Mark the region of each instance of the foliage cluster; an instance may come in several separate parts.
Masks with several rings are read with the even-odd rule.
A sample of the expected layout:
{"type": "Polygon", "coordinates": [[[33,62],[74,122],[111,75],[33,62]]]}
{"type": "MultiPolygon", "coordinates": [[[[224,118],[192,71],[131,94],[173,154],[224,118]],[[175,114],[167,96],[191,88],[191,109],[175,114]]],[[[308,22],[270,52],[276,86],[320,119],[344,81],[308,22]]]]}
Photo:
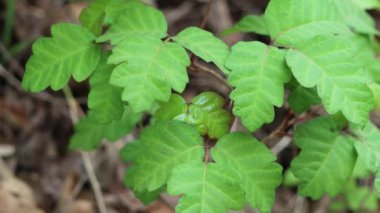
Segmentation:
{"type": "MultiPolygon", "coordinates": [[[[79,83],[89,79],[91,89],[88,99],[89,112],[75,127],[76,131],[71,140],[71,148],[86,150],[96,149],[103,139],[114,141],[131,132],[143,117],[150,117],[150,123],[140,134],[138,140],[128,144],[121,150],[121,158],[132,165],[126,172],[125,182],[143,202],[148,203],[165,191],[172,195],[182,195],[176,212],[225,212],[229,209],[242,209],[247,202],[253,207],[263,212],[270,212],[274,202],[275,190],[282,182],[282,166],[276,162],[276,157],[265,144],[253,137],[251,133],[274,120],[276,107],[290,108],[295,114],[296,129],[286,128],[287,133],[292,134],[294,143],[301,151],[292,161],[290,169],[285,172],[284,185],[298,185],[300,195],[318,199],[326,194],[330,196],[344,195],[345,201],[337,199],[333,206],[336,210],[346,203],[351,210],[366,209],[376,209],[379,192],[373,191],[371,186],[359,184],[358,180],[372,180],[380,171],[380,131],[369,119],[369,112],[380,108],[380,62],[375,58],[380,49],[375,37],[379,33],[371,16],[365,10],[380,7],[375,0],[271,0],[263,15],[252,15],[245,17],[233,27],[224,31],[222,36],[237,32],[254,33],[269,37],[272,43],[268,44],[257,41],[241,41],[230,48],[219,38],[206,30],[190,26],[174,36],[167,34],[168,27],[163,13],[136,0],[94,0],[80,15],[81,25],[64,23],[54,25],[51,30],[51,37],[38,39],[33,46],[33,54],[27,64],[23,84],[24,89],[33,92],[39,92],[49,87],[54,90],[60,90],[66,86],[71,77],[79,83]],[[226,78],[232,90],[229,101],[214,92],[203,92],[188,102],[181,96],[189,81],[187,70],[192,66],[191,54],[218,68],[218,74],[226,78]],[[328,114],[302,123],[297,118],[306,116],[314,105],[322,105],[328,114]],[[232,121],[239,117],[247,132],[230,132],[232,121]]],[[[373,182],[380,191],[380,178],[373,182]]]]}

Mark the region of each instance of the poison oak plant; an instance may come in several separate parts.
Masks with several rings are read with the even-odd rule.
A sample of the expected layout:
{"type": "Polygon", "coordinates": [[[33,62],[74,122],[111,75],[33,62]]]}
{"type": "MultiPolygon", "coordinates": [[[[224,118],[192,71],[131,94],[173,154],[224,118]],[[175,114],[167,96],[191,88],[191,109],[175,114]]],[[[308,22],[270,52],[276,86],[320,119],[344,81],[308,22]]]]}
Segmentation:
{"type": "Polygon", "coordinates": [[[230,48],[220,39],[209,32],[196,27],[186,28],[177,35],[169,35],[163,13],[136,0],[95,0],[80,15],[81,25],[67,24],[57,24],[52,27],[50,38],[41,38],[33,44],[33,54],[27,64],[23,84],[24,89],[33,92],[39,92],[49,87],[54,90],[59,90],[66,86],[71,76],[79,83],[89,78],[91,89],[88,99],[89,112],[75,127],[76,132],[71,139],[71,148],[86,150],[95,149],[103,139],[113,141],[129,133],[142,118],[142,113],[151,114],[150,125],[143,129],[138,139],[121,150],[121,157],[132,165],[126,172],[125,182],[143,202],[149,203],[165,191],[172,195],[182,195],[176,212],[225,212],[229,209],[240,210],[246,203],[262,212],[270,212],[274,202],[275,190],[282,182],[282,167],[265,144],[253,137],[251,133],[275,119],[274,107],[289,108],[290,116],[286,117],[280,130],[276,130],[272,135],[285,131],[294,136],[292,141],[301,151],[292,161],[290,169],[285,172],[284,185],[298,185],[300,195],[318,199],[326,194],[333,197],[342,194],[345,200],[335,200],[335,210],[341,204],[352,210],[377,208],[377,194],[371,187],[380,188],[380,180],[368,185],[357,185],[357,179],[372,180],[380,170],[380,131],[369,119],[369,112],[380,107],[380,63],[375,57],[380,47],[374,36],[379,34],[371,17],[364,9],[379,7],[377,1],[347,0],[271,0],[262,16],[246,16],[233,27],[224,31],[223,35],[238,32],[251,32],[267,36],[272,40],[269,45],[258,41],[240,42],[230,48]],[[215,65],[220,71],[214,72],[221,78],[226,78],[232,90],[229,96],[233,104],[228,104],[223,97],[213,92],[204,92],[195,97],[188,103],[181,95],[189,81],[187,70],[198,66],[190,61],[190,54],[215,65]],[[316,118],[308,112],[312,105],[322,105],[328,114],[316,118]],[[247,132],[229,132],[233,119],[239,117],[247,132]],[[300,122],[304,117],[311,118],[306,122],[300,122]],[[210,144],[217,144],[209,150],[210,144]],[[290,95],[285,98],[286,90],[290,95]]]}

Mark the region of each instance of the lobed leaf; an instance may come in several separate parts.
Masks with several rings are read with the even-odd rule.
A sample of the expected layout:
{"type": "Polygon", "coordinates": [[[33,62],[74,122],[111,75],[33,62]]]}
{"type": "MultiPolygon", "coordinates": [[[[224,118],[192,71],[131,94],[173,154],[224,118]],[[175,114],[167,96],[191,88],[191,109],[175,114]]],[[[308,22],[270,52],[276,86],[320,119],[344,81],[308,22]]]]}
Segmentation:
{"type": "Polygon", "coordinates": [[[373,96],[366,83],[362,69],[354,60],[356,53],[355,48],[348,38],[340,36],[329,37],[325,36],[318,36],[306,42],[297,45],[295,49],[290,49],[286,56],[286,60],[294,75],[298,82],[303,86],[308,88],[317,87],[318,93],[322,100],[324,106],[329,114],[335,114],[341,111],[348,120],[354,123],[363,125],[367,122],[369,112],[373,106],[373,96]]]}
{"type": "Polygon", "coordinates": [[[112,73],[110,81],[112,85],[124,88],[121,100],[129,102],[134,111],[139,112],[151,109],[155,101],[168,101],[170,97],[172,89],[180,93],[184,90],[188,81],[188,77],[186,67],[190,65],[190,61],[186,52],[182,47],[175,43],[165,42],[158,38],[150,37],[130,37],[130,38],[114,48],[108,62],[114,64],[118,64],[112,73]]]}
{"type": "Polygon", "coordinates": [[[274,162],[276,158],[265,146],[249,135],[242,133],[232,133],[225,136],[219,140],[216,146],[212,151],[212,155],[217,164],[220,164],[233,169],[238,175],[238,182],[244,191],[247,200],[253,208],[257,208],[262,212],[270,212],[274,203],[275,193],[275,188],[281,184],[282,168],[279,164],[274,162]]]}
{"type": "Polygon", "coordinates": [[[368,121],[364,128],[355,125],[351,125],[350,130],[358,137],[358,141],[355,145],[355,148],[358,154],[358,158],[362,161],[367,170],[375,173],[377,170],[377,163],[380,162],[380,131],[375,125],[368,121]]]}
{"type": "Polygon", "coordinates": [[[125,182],[129,186],[136,192],[149,191],[153,191],[158,189],[165,185],[169,178],[174,167],[179,164],[191,161],[196,161],[201,162],[204,154],[203,147],[203,142],[196,129],[184,123],[176,121],[172,121],[168,122],[160,122],[144,129],[140,136],[139,142],[143,148],[144,152],[141,153],[134,162],[133,166],[127,171],[125,182]]]}
{"type": "Polygon", "coordinates": [[[354,147],[355,140],[348,136],[340,135],[341,126],[330,117],[323,117],[311,121],[298,127],[295,133],[294,141],[297,146],[301,148],[301,153],[291,162],[291,170],[301,183],[299,189],[301,195],[309,196],[313,199],[321,198],[325,192],[330,196],[334,196],[341,192],[347,180],[352,174],[356,159],[356,155],[354,147]]]}
{"type": "Polygon", "coordinates": [[[201,58],[207,62],[212,62],[216,64],[220,70],[222,70],[226,75],[230,72],[224,65],[229,53],[229,49],[227,45],[221,40],[217,38],[211,33],[202,29],[195,27],[189,27],[182,31],[175,37],[173,39],[178,43],[195,54],[197,56],[201,58]]]}
{"type": "Polygon", "coordinates": [[[108,31],[103,35],[97,38],[97,41],[100,42],[111,41],[111,44],[118,45],[127,40],[131,37],[150,37],[163,38],[167,36],[167,25],[166,20],[162,12],[142,3],[131,1],[126,6],[120,13],[124,15],[118,16],[114,24],[112,24],[108,31]]]}
{"type": "Polygon", "coordinates": [[[338,10],[331,0],[320,0],[316,1],[304,0],[271,0],[265,11],[265,22],[270,36],[274,41],[275,44],[282,45],[292,45],[312,38],[317,35],[351,34],[350,31],[342,21],[338,10]]]}
{"type": "Polygon", "coordinates": [[[27,62],[22,84],[23,89],[33,92],[39,92],[50,86],[54,90],[62,89],[68,82],[72,74],[74,79],[79,82],[83,81],[90,76],[95,69],[100,59],[100,47],[94,43],[95,36],[83,27],[66,23],[53,25],[51,30],[52,38],[39,38],[33,45],[32,50],[33,54],[27,62]]]}
{"type": "Polygon", "coordinates": [[[252,131],[257,129],[265,123],[273,122],[274,116],[274,106],[281,107],[283,103],[284,95],[284,88],[283,84],[290,80],[290,72],[285,63],[285,52],[274,47],[268,46],[259,42],[240,42],[232,47],[232,51],[226,63],[227,67],[232,70],[228,80],[229,84],[235,88],[230,96],[234,103],[233,111],[234,115],[241,117],[242,122],[246,128],[252,131]]]}
{"type": "Polygon", "coordinates": [[[103,24],[105,13],[105,9],[108,4],[109,4],[109,0],[96,0],[89,4],[89,6],[81,11],[79,19],[81,24],[95,35],[97,36],[101,34],[103,26],[103,24]]]}
{"type": "Polygon", "coordinates": [[[109,51],[102,54],[101,59],[96,69],[93,74],[90,78],[90,84],[91,88],[88,99],[88,106],[90,111],[99,123],[105,124],[120,119],[123,114],[124,110],[124,105],[121,99],[122,89],[118,87],[112,86],[109,82],[112,71],[115,66],[107,64],[107,60],[110,55],[109,51]]]}
{"type": "Polygon", "coordinates": [[[237,175],[228,167],[213,163],[190,162],[177,166],[173,171],[172,176],[168,182],[168,192],[172,195],[177,195],[184,194],[176,207],[176,212],[181,213],[188,213],[192,212],[203,213],[216,213],[225,212],[229,209],[237,210],[243,208],[245,199],[243,192],[239,186],[237,175]]]}

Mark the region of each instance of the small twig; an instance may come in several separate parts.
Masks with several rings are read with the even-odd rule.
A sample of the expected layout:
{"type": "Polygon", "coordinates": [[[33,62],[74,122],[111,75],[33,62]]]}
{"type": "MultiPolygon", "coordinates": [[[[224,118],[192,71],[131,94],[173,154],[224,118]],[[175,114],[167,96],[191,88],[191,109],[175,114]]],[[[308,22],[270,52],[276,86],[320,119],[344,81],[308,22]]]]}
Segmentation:
{"type": "Polygon", "coordinates": [[[205,72],[211,75],[216,78],[224,84],[227,88],[231,89],[226,79],[216,71],[200,64],[195,62],[192,66],[191,68],[192,68],[196,71],[200,71],[205,72]]]}
{"type": "MultiPolygon", "coordinates": [[[[96,176],[93,166],[90,154],[86,152],[80,152],[84,165],[87,174],[91,184],[95,197],[96,202],[100,213],[105,213],[107,212],[105,203],[104,198],[102,194],[101,188],[96,176]]],[[[67,85],[63,90],[64,93],[68,104],[69,105],[70,115],[71,118],[73,123],[77,123],[79,119],[79,115],[84,115],[83,111],[81,110],[72,93],[69,87],[67,85]]]]}
{"type": "Polygon", "coordinates": [[[284,119],[279,126],[266,137],[261,141],[265,144],[269,142],[272,139],[276,137],[281,134],[283,134],[286,130],[288,128],[292,125],[293,125],[296,119],[296,118],[291,119],[292,115],[293,117],[293,112],[290,110],[288,110],[286,115],[284,119]]]}
{"type": "Polygon", "coordinates": [[[207,4],[206,10],[203,18],[201,21],[199,27],[200,25],[200,28],[204,29],[206,26],[206,24],[208,20],[211,10],[212,6],[214,0],[209,0],[207,4]]]}
{"type": "Polygon", "coordinates": [[[277,142],[275,146],[271,148],[271,150],[274,155],[278,155],[280,153],[287,147],[288,147],[288,146],[292,140],[292,138],[288,136],[285,136],[281,138],[281,139],[278,143],[277,142]]]}
{"type": "MultiPolygon", "coordinates": [[[[23,92],[22,85],[21,83],[11,72],[4,68],[4,67],[1,63],[0,65],[0,76],[4,78],[9,84],[11,86],[18,90],[18,91],[23,92]]],[[[53,96],[46,92],[40,92],[42,93],[35,94],[31,94],[32,97],[39,99],[43,101],[51,103],[55,103],[59,102],[61,103],[64,101],[60,99],[53,96]]]]}

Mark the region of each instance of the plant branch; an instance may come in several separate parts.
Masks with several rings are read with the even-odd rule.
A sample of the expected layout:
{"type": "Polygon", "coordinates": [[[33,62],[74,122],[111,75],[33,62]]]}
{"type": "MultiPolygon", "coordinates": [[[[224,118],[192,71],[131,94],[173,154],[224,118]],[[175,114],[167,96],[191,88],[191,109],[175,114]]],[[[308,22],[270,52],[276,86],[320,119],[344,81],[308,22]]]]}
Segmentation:
{"type": "MultiPolygon", "coordinates": [[[[85,170],[87,174],[91,184],[95,197],[96,202],[100,213],[107,213],[106,207],[104,199],[99,182],[98,181],[95,172],[90,154],[86,152],[80,152],[84,164],[85,170]]],[[[66,99],[69,107],[70,115],[73,124],[77,123],[79,120],[79,116],[83,116],[84,114],[79,105],[75,99],[68,85],[63,90],[66,99]]]]}
{"type": "Polygon", "coordinates": [[[278,136],[279,135],[284,134],[284,133],[286,130],[288,128],[295,123],[295,122],[297,118],[290,119],[294,116],[294,115],[292,111],[289,109],[285,117],[279,126],[266,137],[261,141],[265,144],[269,142],[272,139],[278,136]]]}
{"type": "Polygon", "coordinates": [[[206,10],[203,18],[201,21],[199,27],[200,25],[200,28],[204,29],[206,26],[211,10],[212,6],[214,0],[209,0],[207,4],[206,10]]]}
{"type": "Polygon", "coordinates": [[[232,88],[228,85],[228,84],[227,80],[220,74],[216,71],[200,64],[196,62],[194,62],[190,68],[196,71],[200,71],[205,72],[211,75],[216,78],[220,81],[227,87],[230,89],[232,88]]]}

